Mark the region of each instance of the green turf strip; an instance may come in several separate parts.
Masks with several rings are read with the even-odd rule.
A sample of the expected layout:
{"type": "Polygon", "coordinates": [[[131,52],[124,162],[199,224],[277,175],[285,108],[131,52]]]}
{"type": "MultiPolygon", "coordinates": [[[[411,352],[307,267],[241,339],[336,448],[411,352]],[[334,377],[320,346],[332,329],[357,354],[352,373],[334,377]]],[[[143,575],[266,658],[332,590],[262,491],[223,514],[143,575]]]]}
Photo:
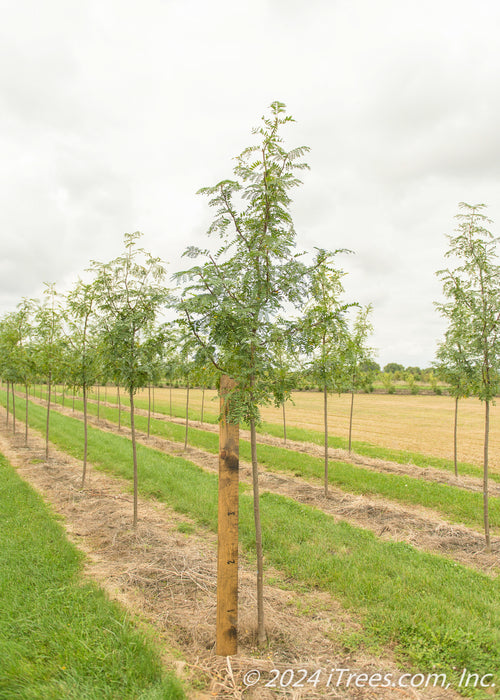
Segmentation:
{"type": "MultiPolygon", "coordinates": [[[[353,452],[364,456],[396,462],[402,464],[410,463],[423,468],[432,467],[454,472],[454,464],[452,460],[409,451],[392,449],[374,445],[365,441],[354,441],[352,443],[353,452]]],[[[322,432],[289,425],[287,429],[287,438],[294,441],[307,442],[324,446],[324,436],[322,432]]],[[[257,429],[258,432],[280,438],[283,438],[283,425],[263,421],[257,429]]],[[[482,478],[483,472],[482,467],[464,462],[458,462],[458,468],[459,474],[482,478]]],[[[330,435],[328,441],[331,448],[348,449],[348,440],[344,438],[330,435]]],[[[216,424],[218,415],[210,405],[204,411],[204,422],[216,424]]],[[[169,407],[168,402],[155,401],[155,413],[169,414],[169,407]]],[[[173,403],[172,410],[174,417],[185,418],[185,406],[173,403]]],[[[189,420],[194,421],[200,421],[200,411],[196,409],[189,409],[189,420]]],[[[148,410],[148,399],[136,398],[136,407],[148,410]]],[[[500,482],[500,473],[490,472],[489,477],[492,481],[500,482]]],[[[127,396],[122,396],[122,404],[129,406],[127,396]]],[[[117,397],[111,392],[109,399],[114,402],[117,397]]],[[[97,394],[93,393],[92,398],[97,400],[97,394]]],[[[103,400],[103,395],[101,391],[101,400],[103,400]]]]}
{"type": "MultiPolygon", "coordinates": [[[[383,542],[370,532],[344,523],[338,523],[320,511],[277,495],[267,493],[262,496],[262,517],[264,550],[267,563],[280,568],[295,584],[327,590],[363,618],[365,640],[392,645],[402,657],[410,659],[422,670],[430,672],[440,668],[456,680],[466,666],[470,672],[482,674],[496,673],[500,666],[500,581],[436,556],[419,551],[406,544],[383,542]]],[[[139,488],[144,495],[152,495],[215,531],[217,516],[217,475],[206,472],[184,459],[171,457],[153,449],[138,445],[139,469],[139,488]]],[[[132,460],[130,439],[89,427],[89,460],[101,469],[132,480],[132,460]]],[[[63,450],[82,458],[83,427],[81,421],[53,413],[50,439],[63,450]]],[[[252,551],[254,539],[252,498],[243,492],[240,497],[240,539],[245,550],[252,551]]],[[[30,423],[39,429],[44,426],[45,409],[35,405],[30,408],[30,423]]]]}
{"type": "MultiPolygon", "coordinates": [[[[459,523],[482,530],[483,526],[483,493],[469,491],[454,486],[396,474],[383,473],[344,462],[330,460],[329,483],[351,493],[379,496],[405,504],[420,505],[433,509],[451,522],[459,523]]],[[[258,444],[258,463],[272,471],[282,471],[308,478],[324,479],[324,459],[285,448],[258,444]]],[[[180,443],[184,442],[185,426],[160,419],[151,419],[151,433],[180,443]]],[[[214,454],[218,453],[218,434],[190,427],[188,435],[189,444],[214,454]]],[[[500,529],[500,498],[489,497],[490,525],[493,532],[500,529]]],[[[118,423],[118,410],[100,405],[100,417],[118,423]]],[[[250,442],[240,439],[240,459],[251,461],[250,442]]],[[[136,429],[147,431],[147,417],[136,414],[136,429]]],[[[130,425],[130,413],[122,410],[122,425],[130,425]]],[[[96,415],[98,406],[89,402],[88,407],[89,413],[96,415]]],[[[82,410],[82,401],[77,399],[75,406],[82,410]]]]}
{"type": "Polygon", "coordinates": [[[184,694],[177,680],[162,671],[159,654],[143,634],[137,630],[125,611],[110,601],[96,585],[81,582],[82,555],[66,538],[61,527],[42,500],[17,474],[0,454],[0,698],[5,699],[36,700],[89,700],[139,698],[143,700],[184,698],[184,694]]]}

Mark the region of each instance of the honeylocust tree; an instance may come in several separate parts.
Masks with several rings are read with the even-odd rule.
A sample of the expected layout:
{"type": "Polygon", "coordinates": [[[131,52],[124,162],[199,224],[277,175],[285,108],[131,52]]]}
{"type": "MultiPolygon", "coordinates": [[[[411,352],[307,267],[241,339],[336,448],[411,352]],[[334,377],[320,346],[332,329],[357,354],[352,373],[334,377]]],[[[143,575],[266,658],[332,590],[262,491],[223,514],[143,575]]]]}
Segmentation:
{"type": "Polygon", "coordinates": [[[12,406],[13,432],[16,433],[16,425],[15,384],[22,379],[22,353],[18,314],[12,312],[4,316],[0,322],[0,375],[6,383],[7,394],[6,411],[6,423],[7,427],[9,423],[10,391],[12,396],[12,406]]]}
{"type": "Polygon", "coordinates": [[[150,438],[151,411],[154,410],[154,387],[160,380],[164,357],[166,350],[166,344],[171,326],[171,324],[160,324],[154,323],[149,327],[144,335],[144,344],[143,349],[149,376],[147,385],[148,391],[147,437],[150,438]]]}
{"type": "MultiPolygon", "coordinates": [[[[199,346],[195,356],[195,365],[194,380],[196,385],[200,387],[202,392],[201,403],[200,424],[203,424],[204,419],[205,393],[207,389],[215,385],[218,385],[219,379],[219,373],[210,360],[210,355],[204,347],[199,346]]],[[[213,354],[214,350],[212,347],[211,354],[213,354]]]]}
{"type": "Polygon", "coordinates": [[[15,315],[15,322],[17,346],[16,359],[17,373],[18,381],[24,384],[25,392],[25,445],[28,445],[29,388],[34,379],[35,367],[35,360],[33,354],[33,300],[24,298],[18,306],[15,315]]]}
{"type": "Polygon", "coordinates": [[[350,391],[351,396],[349,426],[348,448],[351,453],[352,439],[352,431],[354,398],[355,391],[367,386],[369,382],[369,374],[364,371],[367,362],[372,359],[373,351],[367,344],[367,340],[373,329],[369,320],[369,316],[372,310],[371,304],[359,310],[354,320],[352,329],[347,333],[345,352],[345,362],[344,367],[347,377],[347,385],[350,391]]]}
{"type": "Polygon", "coordinates": [[[120,384],[125,387],[129,394],[133,465],[134,490],[133,525],[137,526],[138,472],[134,412],[134,396],[138,389],[147,386],[152,374],[151,360],[152,345],[156,342],[160,350],[164,337],[154,337],[155,321],[160,310],[169,300],[169,294],[163,283],[166,272],[163,262],[136,245],[143,234],[137,232],[124,234],[124,253],[108,263],[93,262],[92,267],[96,274],[95,286],[97,290],[96,301],[102,327],[104,363],[110,363],[120,384]]]}
{"type": "Polygon", "coordinates": [[[459,335],[460,342],[468,361],[475,369],[474,394],[485,404],[483,470],[483,502],[486,549],[491,550],[488,503],[488,461],[490,406],[500,389],[500,269],[497,252],[498,240],[486,227],[492,223],[483,212],[485,204],[473,205],[460,203],[460,213],[456,216],[458,223],[455,234],[449,236],[449,249],[446,255],[456,260],[456,267],[437,272],[443,281],[443,290],[447,301],[437,306],[449,321],[453,331],[459,335]]]}
{"type": "Polygon", "coordinates": [[[344,273],[334,265],[335,255],[339,252],[349,252],[344,250],[331,252],[320,249],[317,253],[310,275],[310,294],[301,322],[301,339],[303,350],[309,359],[308,363],[311,370],[311,375],[323,391],[324,437],[324,494],[328,496],[328,472],[329,468],[328,445],[328,394],[332,392],[340,393],[347,387],[348,377],[346,371],[346,363],[348,336],[346,312],[351,305],[342,302],[343,289],[342,280],[344,273]]]}
{"type": "Polygon", "coordinates": [[[468,397],[474,390],[478,383],[475,374],[478,366],[473,365],[472,359],[467,352],[464,343],[466,331],[463,327],[464,317],[449,318],[449,326],[445,333],[445,338],[438,346],[435,365],[438,376],[448,384],[450,393],[455,398],[454,417],[454,436],[453,440],[454,468],[455,476],[458,476],[457,444],[458,440],[458,408],[459,400],[468,397]]]}
{"type": "Polygon", "coordinates": [[[286,419],[286,402],[291,399],[291,391],[295,388],[296,378],[292,369],[296,366],[297,346],[295,334],[297,324],[293,322],[288,324],[288,328],[280,324],[277,326],[278,330],[275,341],[275,358],[276,362],[275,377],[274,402],[278,408],[281,404],[282,410],[283,434],[283,439],[285,446],[287,442],[286,419]]]}
{"type": "Polygon", "coordinates": [[[84,488],[86,475],[88,446],[88,413],[87,408],[88,390],[94,383],[99,372],[98,353],[99,345],[97,327],[96,308],[97,286],[92,283],[85,283],[79,280],[73,288],[66,296],[65,314],[67,330],[66,335],[71,358],[71,373],[73,385],[82,389],[84,420],[84,452],[81,487],[84,488]]]}
{"type": "Polygon", "coordinates": [[[61,302],[53,284],[47,284],[44,293],[44,299],[42,303],[38,302],[34,314],[34,345],[37,371],[40,376],[45,378],[47,382],[47,406],[45,440],[45,455],[47,460],[49,452],[49,436],[51,400],[53,382],[57,380],[64,353],[65,343],[63,332],[63,316],[61,302]]]}
{"type": "Polygon", "coordinates": [[[236,381],[236,387],[229,396],[229,420],[235,423],[244,422],[250,425],[255,528],[256,532],[258,643],[266,641],[263,600],[263,558],[260,517],[256,430],[260,417],[259,407],[275,400],[277,389],[275,375],[276,318],[285,306],[299,306],[302,302],[305,287],[306,267],[295,251],[295,232],[290,211],[290,191],[301,183],[296,174],[308,167],[301,159],[309,148],[300,147],[289,150],[285,148],[281,134],[284,127],[294,121],[281,102],[273,102],[269,114],[253,132],[257,139],[236,158],[233,177],[201,190],[215,210],[215,216],[207,234],[220,240],[220,246],[216,252],[190,247],[184,255],[191,258],[203,257],[204,262],[177,276],[188,283],[180,307],[185,316],[185,323],[199,343],[207,352],[216,368],[236,381]]]}

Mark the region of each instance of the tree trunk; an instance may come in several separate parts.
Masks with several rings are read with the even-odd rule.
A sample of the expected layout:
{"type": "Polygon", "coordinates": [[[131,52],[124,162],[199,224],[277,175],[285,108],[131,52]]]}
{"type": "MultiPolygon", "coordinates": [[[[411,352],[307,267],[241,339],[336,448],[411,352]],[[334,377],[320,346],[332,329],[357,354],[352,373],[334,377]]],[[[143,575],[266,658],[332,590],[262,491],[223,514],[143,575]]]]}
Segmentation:
{"type": "Polygon", "coordinates": [[[457,454],[457,441],[458,419],[458,403],[459,399],[457,395],[455,398],[455,404],[454,427],[454,472],[456,477],[458,477],[457,454]]]}
{"type": "Polygon", "coordinates": [[[185,435],[184,450],[188,449],[187,448],[188,438],[188,431],[189,423],[188,419],[189,403],[189,393],[190,387],[188,381],[187,386],[186,407],[185,428],[185,435]]]}
{"type": "Polygon", "coordinates": [[[349,454],[351,453],[352,445],[352,432],[353,412],[354,394],[354,390],[352,390],[351,393],[350,417],[349,426],[349,433],[348,448],[349,454]]]}
{"type": "Polygon", "coordinates": [[[152,385],[148,384],[148,409],[147,430],[147,436],[149,439],[150,435],[150,431],[151,413],[151,386],[152,385]]]}
{"type": "Polygon", "coordinates": [[[170,417],[172,417],[172,386],[171,383],[169,388],[170,390],[170,417]]]}
{"type": "Polygon", "coordinates": [[[6,425],[8,428],[9,422],[9,399],[10,383],[7,379],[6,386],[7,395],[6,398],[6,425]]]}
{"type": "Polygon", "coordinates": [[[218,492],[218,534],[217,581],[216,642],[216,654],[224,656],[237,654],[238,594],[238,519],[239,493],[238,489],[239,475],[239,425],[228,422],[228,408],[227,395],[236,383],[224,374],[220,382],[220,406],[221,420],[219,426],[219,469],[218,492]]]}
{"type": "Polygon", "coordinates": [[[16,431],[16,419],[15,398],[15,389],[14,382],[11,383],[12,397],[12,404],[13,424],[13,432],[15,435],[16,431]]]}
{"type": "Polygon", "coordinates": [[[485,401],[485,425],[484,448],[483,494],[484,516],[484,522],[486,547],[485,548],[486,552],[491,552],[490,532],[489,523],[489,513],[488,490],[488,458],[489,436],[489,417],[490,401],[485,401]]]}
{"type": "Polygon", "coordinates": [[[285,405],[285,401],[284,401],[282,406],[283,420],[283,426],[284,442],[285,446],[287,443],[286,424],[286,418],[285,405]]]}
{"type": "Polygon", "coordinates": [[[50,415],[51,393],[51,372],[49,372],[48,379],[48,389],[47,408],[46,425],[45,448],[45,458],[48,459],[49,453],[49,431],[50,415]]]}
{"type": "Polygon", "coordinates": [[[74,385],[73,390],[72,407],[72,411],[75,412],[75,400],[76,388],[74,385]]]}
{"type": "Polygon", "coordinates": [[[325,497],[328,497],[328,466],[329,462],[328,457],[328,397],[327,386],[325,382],[323,389],[324,397],[324,493],[325,497]]]}
{"type": "Polygon", "coordinates": [[[26,413],[25,418],[25,445],[28,446],[28,414],[29,392],[29,388],[27,382],[25,385],[25,405],[26,403],[25,410],[26,413]]]}
{"type": "Polygon", "coordinates": [[[83,393],[83,401],[84,423],[84,456],[83,461],[82,482],[81,487],[83,490],[85,483],[86,471],[87,465],[88,443],[88,429],[87,406],[87,390],[85,382],[82,387],[83,393]]]}
{"type": "Polygon", "coordinates": [[[97,388],[97,419],[99,422],[100,416],[100,386],[98,383],[97,388]]]}
{"type": "Polygon", "coordinates": [[[137,524],[138,498],[138,480],[137,455],[135,429],[134,406],[134,398],[133,391],[129,390],[130,402],[130,416],[133,457],[133,475],[134,483],[133,490],[134,488],[133,499],[133,527],[136,528],[137,524]]]}
{"type": "Polygon", "coordinates": [[[117,385],[117,390],[118,410],[118,430],[121,430],[121,406],[120,387],[118,383],[117,385]]]}
{"type": "Polygon", "coordinates": [[[252,418],[250,422],[251,452],[253,493],[254,505],[254,514],[256,545],[257,571],[257,615],[258,619],[257,632],[257,640],[259,645],[264,645],[267,639],[265,630],[264,619],[263,573],[263,560],[262,537],[260,515],[260,504],[258,474],[257,451],[257,444],[255,422],[252,418]]]}
{"type": "Polygon", "coordinates": [[[201,418],[200,422],[202,426],[203,425],[204,415],[204,403],[205,391],[205,387],[203,387],[202,392],[201,412],[201,418]]]}

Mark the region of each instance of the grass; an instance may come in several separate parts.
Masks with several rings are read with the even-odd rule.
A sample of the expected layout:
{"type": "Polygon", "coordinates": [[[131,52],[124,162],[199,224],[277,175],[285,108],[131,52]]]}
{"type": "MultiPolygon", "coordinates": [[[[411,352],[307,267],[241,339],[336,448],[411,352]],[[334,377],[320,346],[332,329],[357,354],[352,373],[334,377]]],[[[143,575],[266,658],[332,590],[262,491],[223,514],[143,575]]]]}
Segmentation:
{"type": "Polygon", "coordinates": [[[17,474],[4,457],[0,455],[0,596],[3,605],[0,620],[0,698],[12,700],[68,700],[135,699],[152,700],[185,698],[182,688],[173,675],[163,673],[158,651],[145,633],[140,632],[123,609],[110,601],[97,586],[81,581],[82,555],[66,538],[61,527],[42,500],[17,474]]]}
{"type": "MultiPolygon", "coordinates": [[[[353,440],[352,448],[354,452],[360,455],[391,461],[402,464],[410,463],[423,468],[432,467],[452,472],[454,471],[453,461],[442,457],[423,454],[419,452],[401,449],[394,449],[377,445],[367,441],[353,440]]],[[[287,426],[287,439],[320,445],[324,445],[324,437],[321,431],[299,427],[292,424],[287,426]]],[[[264,420],[258,428],[258,432],[280,438],[283,438],[283,425],[264,420]]],[[[458,465],[459,474],[482,478],[483,472],[482,467],[459,460],[458,465]]],[[[204,422],[216,424],[218,415],[218,410],[214,408],[214,402],[206,400],[204,415],[204,422]]],[[[348,449],[348,439],[331,434],[328,441],[329,446],[333,448],[348,449]]],[[[169,402],[164,399],[155,401],[155,411],[169,416],[170,408],[169,402]]],[[[172,404],[172,413],[174,417],[185,418],[185,406],[174,400],[172,404]]],[[[190,407],[189,412],[189,420],[194,422],[200,420],[200,410],[196,407],[190,407]]],[[[148,405],[147,399],[138,396],[135,401],[138,408],[147,409],[148,405]]],[[[490,479],[500,483],[500,472],[490,471],[490,479]]],[[[112,402],[117,398],[111,389],[108,397],[112,402]]],[[[128,406],[128,398],[122,395],[122,404],[128,406]]],[[[97,393],[93,393],[92,398],[97,400],[97,393]]],[[[100,398],[103,400],[103,391],[100,398]]]]}
{"type": "MultiPolygon", "coordinates": [[[[483,524],[483,502],[482,493],[465,490],[458,487],[396,474],[388,474],[362,468],[346,462],[330,460],[329,483],[351,493],[382,497],[408,505],[421,505],[436,511],[451,522],[459,523],[482,530],[483,524]]],[[[319,480],[323,479],[324,463],[322,458],[274,446],[258,444],[258,463],[272,471],[279,471],[319,480]]],[[[185,429],[183,425],[159,419],[151,419],[151,433],[183,444],[185,429]]],[[[196,428],[189,428],[189,444],[215,454],[219,451],[218,434],[196,428]]],[[[490,525],[493,531],[500,529],[500,498],[489,497],[490,525]]],[[[118,422],[118,410],[101,405],[100,416],[114,423],[118,422]]],[[[240,459],[251,461],[250,442],[240,439],[240,459]]],[[[136,415],[136,429],[147,431],[147,417],[136,415]]],[[[122,425],[130,425],[130,413],[122,411],[122,425]]],[[[88,404],[88,411],[95,415],[97,411],[96,404],[88,404]]],[[[81,400],[76,404],[81,409],[81,400]]]]}
{"type": "MultiPolygon", "coordinates": [[[[456,683],[464,667],[481,676],[500,668],[500,581],[437,556],[418,551],[406,544],[380,541],[373,533],[333,519],[316,509],[278,495],[266,493],[262,497],[262,521],[264,549],[267,563],[278,568],[297,585],[326,590],[360,616],[364,627],[363,639],[371,643],[389,645],[395,649],[402,662],[411,662],[422,671],[443,670],[456,683]]],[[[214,531],[217,525],[217,475],[206,472],[184,459],[171,457],[141,444],[138,448],[139,464],[139,488],[144,495],[152,495],[214,531]]],[[[124,437],[89,428],[89,459],[99,468],[131,481],[132,477],[130,441],[124,437]]],[[[81,421],[54,413],[51,440],[63,449],[81,459],[83,432],[81,421]]],[[[253,506],[251,497],[243,492],[240,497],[240,539],[244,549],[251,553],[254,547],[253,506]]],[[[45,410],[38,406],[32,406],[30,422],[37,428],[43,426],[45,410]]]]}

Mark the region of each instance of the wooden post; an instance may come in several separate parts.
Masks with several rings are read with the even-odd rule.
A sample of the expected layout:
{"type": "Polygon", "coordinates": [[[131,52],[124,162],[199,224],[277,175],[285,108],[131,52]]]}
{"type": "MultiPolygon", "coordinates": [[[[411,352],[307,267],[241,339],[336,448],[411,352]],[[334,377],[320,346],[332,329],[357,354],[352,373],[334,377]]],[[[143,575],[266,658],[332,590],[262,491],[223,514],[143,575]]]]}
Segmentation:
{"type": "Polygon", "coordinates": [[[220,381],[220,402],[222,419],[220,423],[219,442],[219,480],[218,503],[218,548],[217,593],[216,644],[216,654],[224,656],[237,654],[238,571],[238,515],[239,449],[239,425],[227,422],[228,407],[226,401],[226,396],[235,386],[235,381],[223,374],[220,381]]]}

